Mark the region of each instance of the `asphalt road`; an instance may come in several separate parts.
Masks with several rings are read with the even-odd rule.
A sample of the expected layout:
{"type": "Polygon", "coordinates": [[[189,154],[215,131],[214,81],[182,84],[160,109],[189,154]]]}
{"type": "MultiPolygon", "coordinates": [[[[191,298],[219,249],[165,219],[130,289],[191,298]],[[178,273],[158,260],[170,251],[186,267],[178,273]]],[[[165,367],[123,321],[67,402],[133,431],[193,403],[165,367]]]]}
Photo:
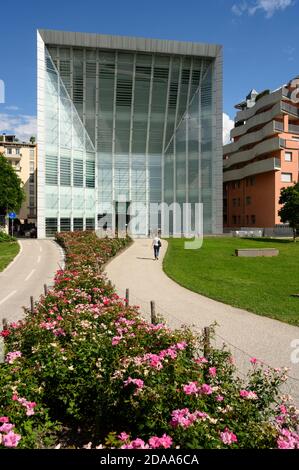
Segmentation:
{"type": "Polygon", "coordinates": [[[19,241],[21,248],[19,253],[16,257],[4,271],[0,273],[0,327],[2,327],[2,319],[5,318],[10,322],[16,321],[24,317],[24,312],[23,307],[30,307],[30,296],[37,300],[44,291],[44,284],[51,285],[56,271],[63,266],[63,251],[54,241],[49,240],[25,239],[19,241]]]}

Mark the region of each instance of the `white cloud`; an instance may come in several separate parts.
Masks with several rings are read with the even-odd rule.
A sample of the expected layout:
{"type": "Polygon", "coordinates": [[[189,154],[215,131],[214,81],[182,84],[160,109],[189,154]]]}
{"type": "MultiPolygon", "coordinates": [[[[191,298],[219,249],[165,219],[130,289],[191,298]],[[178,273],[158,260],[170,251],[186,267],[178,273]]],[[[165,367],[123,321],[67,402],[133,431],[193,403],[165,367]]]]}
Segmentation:
{"type": "Polygon", "coordinates": [[[17,138],[22,141],[28,141],[31,136],[36,136],[37,126],[36,120],[36,116],[18,114],[20,115],[14,115],[6,113],[0,113],[0,134],[4,133],[16,135],[17,138]]]}
{"type": "Polygon", "coordinates": [[[248,13],[250,15],[254,15],[257,11],[261,10],[266,13],[266,18],[271,18],[276,11],[282,11],[293,4],[293,0],[263,0],[247,1],[243,0],[242,2],[234,4],[232,8],[232,11],[235,15],[240,16],[244,13],[248,13]]]}
{"type": "Polygon", "coordinates": [[[228,114],[224,113],[223,114],[223,143],[224,145],[229,143],[230,141],[230,132],[231,130],[234,126],[234,121],[230,118],[228,114]]]}
{"type": "Polygon", "coordinates": [[[11,111],[18,111],[20,108],[19,107],[14,105],[9,105],[11,106],[6,106],[5,109],[11,111]]]}

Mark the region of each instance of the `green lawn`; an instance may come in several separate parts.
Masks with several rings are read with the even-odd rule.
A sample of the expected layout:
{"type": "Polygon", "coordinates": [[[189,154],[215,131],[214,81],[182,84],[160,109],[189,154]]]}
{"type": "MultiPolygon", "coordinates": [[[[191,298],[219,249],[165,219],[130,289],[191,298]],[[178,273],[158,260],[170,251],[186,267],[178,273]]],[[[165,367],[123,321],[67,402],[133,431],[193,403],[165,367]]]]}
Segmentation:
{"type": "Polygon", "coordinates": [[[10,263],[17,254],[18,253],[20,248],[18,243],[16,242],[0,242],[0,272],[10,263]]]}
{"type": "Polygon", "coordinates": [[[299,244],[288,240],[256,239],[240,239],[225,237],[209,237],[204,239],[202,248],[198,250],[184,250],[184,239],[168,239],[168,249],[163,262],[163,267],[166,274],[178,283],[191,290],[222,302],[299,326],[299,297],[292,297],[291,294],[299,293],[299,244]],[[280,249],[278,257],[241,258],[234,255],[235,248],[251,248],[274,247],[280,249]]]}

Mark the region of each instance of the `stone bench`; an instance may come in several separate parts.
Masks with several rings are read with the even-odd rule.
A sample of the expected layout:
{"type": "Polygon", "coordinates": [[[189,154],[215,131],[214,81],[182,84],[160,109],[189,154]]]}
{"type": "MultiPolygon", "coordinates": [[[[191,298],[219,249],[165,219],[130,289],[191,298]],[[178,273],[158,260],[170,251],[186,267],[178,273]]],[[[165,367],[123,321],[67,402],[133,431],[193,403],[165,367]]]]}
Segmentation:
{"type": "Polygon", "coordinates": [[[266,257],[264,256],[269,257],[278,256],[279,252],[279,250],[274,248],[263,248],[259,249],[255,248],[251,249],[247,248],[245,249],[236,249],[235,252],[236,256],[241,257],[259,257],[261,256],[266,257]]]}

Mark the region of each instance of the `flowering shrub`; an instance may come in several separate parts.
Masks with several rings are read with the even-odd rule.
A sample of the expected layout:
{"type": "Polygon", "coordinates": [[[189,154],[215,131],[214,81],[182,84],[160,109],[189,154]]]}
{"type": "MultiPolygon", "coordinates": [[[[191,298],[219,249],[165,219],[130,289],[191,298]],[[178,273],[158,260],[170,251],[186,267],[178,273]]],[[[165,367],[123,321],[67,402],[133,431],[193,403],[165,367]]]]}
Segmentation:
{"type": "Polygon", "coordinates": [[[119,298],[103,273],[103,264],[119,250],[129,244],[129,239],[98,239],[92,232],[61,233],[56,238],[66,251],[66,268],[57,272],[54,287],[37,304],[33,314],[28,313],[25,321],[11,324],[4,334],[7,359],[0,369],[0,422],[0,447],[105,447],[154,449],[175,447],[188,448],[299,448],[299,440],[296,431],[298,415],[288,398],[279,396],[279,386],[285,378],[285,371],[265,369],[255,358],[251,359],[251,369],[245,381],[238,378],[229,351],[211,349],[207,358],[202,355],[202,339],[195,336],[188,328],[172,331],[163,322],[156,325],[146,322],[140,315],[137,306],[129,306],[124,299],[119,298]]]}

